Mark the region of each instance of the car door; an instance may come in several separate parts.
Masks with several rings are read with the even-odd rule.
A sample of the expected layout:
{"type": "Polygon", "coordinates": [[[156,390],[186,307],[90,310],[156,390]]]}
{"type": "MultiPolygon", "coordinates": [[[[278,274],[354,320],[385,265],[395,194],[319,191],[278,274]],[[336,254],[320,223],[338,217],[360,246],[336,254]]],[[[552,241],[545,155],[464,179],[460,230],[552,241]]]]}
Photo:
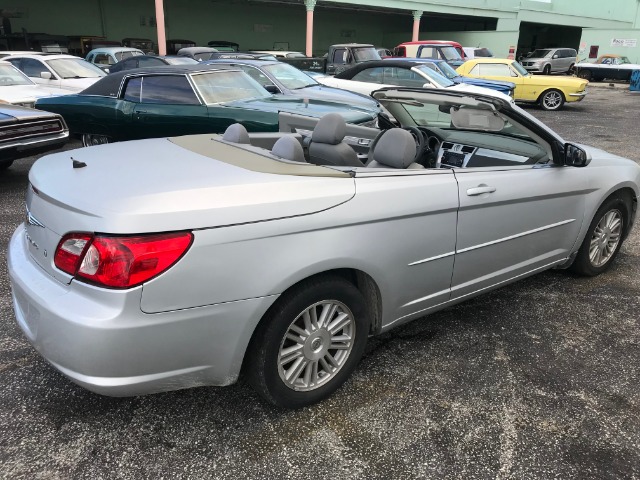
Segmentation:
{"type": "Polygon", "coordinates": [[[486,158],[493,158],[498,166],[455,169],[455,175],[458,182],[460,207],[458,217],[456,256],[452,284],[452,299],[461,298],[538,270],[544,269],[567,258],[576,241],[583,220],[585,196],[588,185],[584,169],[556,166],[551,163],[542,165],[500,166],[504,158],[518,158],[507,152],[480,147],[479,152],[486,158]]]}
{"type": "Polygon", "coordinates": [[[408,170],[377,169],[359,169],[355,174],[357,196],[349,203],[354,210],[359,212],[357,235],[371,239],[360,247],[370,253],[370,257],[375,259],[375,267],[382,272],[386,326],[401,323],[449,300],[451,280],[454,262],[458,200],[458,188],[452,171],[441,169],[408,170]]]}
{"type": "Polygon", "coordinates": [[[123,135],[131,139],[161,137],[213,132],[209,122],[207,107],[202,104],[185,75],[142,75],[129,78],[123,86],[121,111],[123,116],[123,135]]]}

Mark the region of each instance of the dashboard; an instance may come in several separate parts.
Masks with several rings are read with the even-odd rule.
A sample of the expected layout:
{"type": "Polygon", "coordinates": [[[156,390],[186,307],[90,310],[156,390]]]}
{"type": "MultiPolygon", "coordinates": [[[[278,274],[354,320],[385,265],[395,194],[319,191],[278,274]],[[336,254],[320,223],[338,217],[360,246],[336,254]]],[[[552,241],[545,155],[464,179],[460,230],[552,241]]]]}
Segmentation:
{"type": "Polygon", "coordinates": [[[485,132],[476,132],[433,128],[429,129],[421,128],[422,132],[427,136],[427,144],[432,152],[436,152],[434,168],[462,168],[529,165],[548,162],[548,155],[542,147],[533,141],[485,132]]]}

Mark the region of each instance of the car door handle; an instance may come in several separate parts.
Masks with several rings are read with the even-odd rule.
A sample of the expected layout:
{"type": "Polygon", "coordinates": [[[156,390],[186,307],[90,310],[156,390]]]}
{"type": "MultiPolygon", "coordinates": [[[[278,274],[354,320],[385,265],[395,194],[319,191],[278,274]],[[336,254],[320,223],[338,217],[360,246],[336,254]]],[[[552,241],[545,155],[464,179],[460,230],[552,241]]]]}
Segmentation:
{"type": "Polygon", "coordinates": [[[138,114],[146,114],[149,112],[145,110],[136,110],[135,113],[138,114]]]}
{"type": "Polygon", "coordinates": [[[496,191],[496,188],[491,186],[479,186],[477,187],[468,189],[466,193],[467,193],[468,196],[476,196],[481,195],[487,193],[492,193],[496,191]]]}

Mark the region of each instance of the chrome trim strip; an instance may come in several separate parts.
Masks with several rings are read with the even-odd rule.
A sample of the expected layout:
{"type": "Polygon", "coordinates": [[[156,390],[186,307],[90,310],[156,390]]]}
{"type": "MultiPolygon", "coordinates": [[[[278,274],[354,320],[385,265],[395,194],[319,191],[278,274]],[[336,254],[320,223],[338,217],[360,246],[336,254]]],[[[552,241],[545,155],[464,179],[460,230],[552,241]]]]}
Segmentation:
{"type": "Polygon", "coordinates": [[[510,236],[477,245],[458,250],[456,250],[456,253],[462,253],[489,246],[507,241],[532,234],[574,222],[576,219],[570,219],[563,221],[552,224],[510,236]]]}
{"type": "Polygon", "coordinates": [[[409,264],[408,265],[408,266],[412,266],[424,263],[454,255],[457,252],[454,251],[424,259],[413,262],[409,264]]]}
{"type": "MultiPolygon", "coordinates": [[[[519,278],[541,271],[548,269],[553,266],[561,264],[568,259],[564,258],[527,271],[515,276],[487,286],[460,296],[450,298],[450,299],[440,303],[402,316],[383,326],[382,327],[381,332],[385,332],[389,330],[392,325],[406,318],[453,303],[456,303],[466,297],[472,296],[480,292],[497,287],[500,285],[511,282],[519,278]]],[[[447,291],[453,294],[455,288],[441,291],[424,298],[434,297],[447,291]]]]}

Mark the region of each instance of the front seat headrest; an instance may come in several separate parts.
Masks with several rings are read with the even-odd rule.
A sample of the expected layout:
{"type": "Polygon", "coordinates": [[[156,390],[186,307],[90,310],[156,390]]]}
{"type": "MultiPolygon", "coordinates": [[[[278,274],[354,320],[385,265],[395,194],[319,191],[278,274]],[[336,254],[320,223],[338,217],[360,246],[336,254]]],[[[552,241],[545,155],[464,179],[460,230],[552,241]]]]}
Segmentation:
{"type": "Polygon", "coordinates": [[[312,135],[312,142],[334,145],[341,143],[345,136],[346,132],[346,123],[343,117],[336,113],[329,113],[321,117],[314,129],[312,135]]]}
{"type": "Polygon", "coordinates": [[[272,148],[271,153],[276,156],[285,159],[298,162],[306,162],[302,146],[296,138],[292,136],[283,136],[275,142],[272,148]]]}
{"type": "Polygon", "coordinates": [[[246,129],[241,123],[235,123],[228,126],[223,135],[222,140],[233,143],[244,144],[250,144],[250,138],[248,133],[246,129]]]}
{"type": "Polygon", "coordinates": [[[384,132],[378,141],[372,154],[374,161],[385,166],[401,169],[405,169],[412,165],[414,161],[416,153],[416,143],[410,132],[400,128],[393,128],[384,132]]]}

